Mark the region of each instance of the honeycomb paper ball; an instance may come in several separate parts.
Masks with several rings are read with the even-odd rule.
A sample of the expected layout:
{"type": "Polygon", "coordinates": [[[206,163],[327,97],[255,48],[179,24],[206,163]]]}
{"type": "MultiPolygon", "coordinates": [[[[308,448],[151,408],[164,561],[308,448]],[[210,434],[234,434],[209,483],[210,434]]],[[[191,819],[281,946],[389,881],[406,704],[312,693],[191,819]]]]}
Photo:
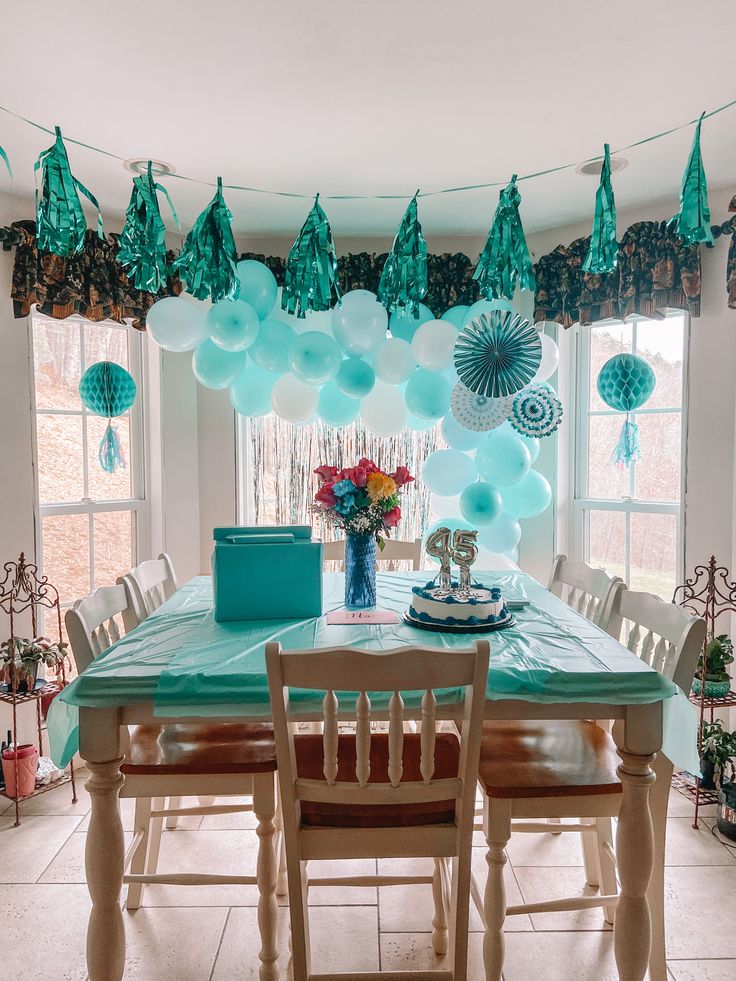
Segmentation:
{"type": "Polygon", "coordinates": [[[95,414],[107,418],[120,416],[134,405],[137,391],[135,382],[130,373],[117,363],[109,361],[101,361],[90,366],[82,376],[79,386],[80,397],[85,407],[95,414]]]}
{"type": "Polygon", "coordinates": [[[642,406],[652,396],[656,383],[655,374],[650,365],[640,357],[630,354],[620,354],[609,359],[600,370],[597,380],[597,390],[602,400],[613,409],[624,412],[632,411],[642,406]]]}

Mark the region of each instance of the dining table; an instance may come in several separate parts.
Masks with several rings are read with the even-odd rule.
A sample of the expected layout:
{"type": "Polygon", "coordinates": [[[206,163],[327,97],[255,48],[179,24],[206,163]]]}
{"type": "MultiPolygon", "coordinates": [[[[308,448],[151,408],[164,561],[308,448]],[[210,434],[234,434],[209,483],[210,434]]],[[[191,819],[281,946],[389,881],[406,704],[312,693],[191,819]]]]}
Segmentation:
{"type": "MultiPolygon", "coordinates": [[[[480,634],[422,630],[404,620],[414,586],[427,584],[428,572],[377,572],[377,607],[396,614],[395,623],[376,622],[374,616],[356,617],[350,623],[329,623],[328,614],[344,606],[344,581],[341,573],[324,573],[322,615],[315,618],[218,622],[214,618],[211,577],[201,576],[189,581],[147,618],[104,652],[52,702],[47,722],[52,758],[62,768],[78,751],[90,772],[91,814],[86,850],[87,880],[92,902],[88,931],[88,970],[91,981],[115,981],[122,976],[125,958],[124,919],[120,902],[123,874],[122,829],[117,798],[124,779],[120,771],[128,725],[191,721],[269,721],[270,711],[265,661],[265,643],[278,640],[284,649],[316,649],[339,646],[377,650],[415,646],[467,649],[480,634]]],[[[614,927],[614,952],[620,979],[639,981],[646,975],[650,946],[647,891],[652,869],[652,820],[648,801],[656,754],[662,750],[675,765],[698,772],[696,714],[677,686],[522,571],[474,571],[474,578],[483,584],[499,586],[506,600],[515,601],[515,624],[492,633],[484,718],[512,720],[581,719],[613,720],[612,734],[618,751],[622,801],[616,835],[620,891],[614,927]]],[[[277,981],[275,876],[271,876],[258,901],[263,948],[272,953],[261,962],[261,981],[277,981]]],[[[306,722],[321,718],[322,692],[298,691],[289,700],[306,722]]],[[[452,719],[457,711],[458,692],[437,693],[437,719],[452,719]]],[[[407,719],[419,718],[423,679],[417,678],[417,693],[404,693],[407,719]]],[[[261,816],[269,831],[260,845],[273,848],[272,815],[261,816]]]]}

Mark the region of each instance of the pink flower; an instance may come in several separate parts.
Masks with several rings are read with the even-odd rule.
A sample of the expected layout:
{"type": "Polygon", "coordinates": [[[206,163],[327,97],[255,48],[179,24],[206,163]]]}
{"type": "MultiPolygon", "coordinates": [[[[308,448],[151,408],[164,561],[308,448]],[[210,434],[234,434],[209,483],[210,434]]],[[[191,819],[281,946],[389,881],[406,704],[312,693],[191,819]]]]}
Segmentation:
{"type": "Polygon", "coordinates": [[[391,475],[396,483],[397,487],[401,487],[416,479],[412,476],[411,476],[407,468],[403,466],[399,466],[393,474],[391,475]]]}
{"type": "Polygon", "coordinates": [[[314,472],[324,484],[334,480],[337,473],[337,468],[330,466],[324,465],[317,468],[314,472]]]}
{"type": "Polygon", "coordinates": [[[345,468],[342,473],[343,479],[349,480],[358,488],[365,488],[367,483],[368,472],[365,467],[360,465],[350,468],[345,468]]]}
{"type": "Polygon", "coordinates": [[[366,470],[367,473],[377,472],[379,469],[373,461],[369,459],[364,457],[359,460],[357,466],[366,470]]]}
{"type": "Polygon", "coordinates": [[[386,528],[396,527],[401,519],[401,511],[400,507],[396,506],[383,515],[383,523],[386,528]]]}
{"type": "Polygon", "coordinates": [[[324,483],[317,492],[315,496],[315,500],[326,508],[333,508],[337,502],[337,499],[333,492],[333,488],[334,484],[330,483],[324,483]]]}

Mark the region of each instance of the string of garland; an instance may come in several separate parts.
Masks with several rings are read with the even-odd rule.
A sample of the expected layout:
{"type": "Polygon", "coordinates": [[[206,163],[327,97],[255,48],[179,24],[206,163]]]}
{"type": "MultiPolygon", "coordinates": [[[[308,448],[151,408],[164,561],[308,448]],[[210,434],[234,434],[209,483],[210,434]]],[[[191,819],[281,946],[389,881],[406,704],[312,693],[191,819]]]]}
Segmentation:
{"type": "Polygon", "coordinates": [[[706,178],[702,158],[700,140],[701,126],[705,113],[703,113],[697,123],[690,153],[682,184],[680,196],[680,212],[672,218],[670,224],[674,224],[677,232],[687,244],[701,243],[712,244],[714,240],[710,225],[710,213],[706,178]]]}
{"type": "Polygon", "coordinates": [[[168,192],[164,186],[153,181],[152,162],[148,161],[147,174],[134,177],[130,201],[125,214],[125,224],[119,240],[118,259],[127,270],[128,277],[136,288],[155,294],[166,284],[167,276],[165,229],[158,202],[157,191],[161,191],[168,201],[176,224],[180,227],[179,219],[168,192]]]}
{"type": "Polygon", "coordinates": [[[4,162],[7,169],[9,175],[12,180],[13,174],[11,165],[8,156],[6,152],[2,146],[0,146],[0,157],[4,162]]]}
{"type": "Polygon", "coordinates": [[[317,193],[314,204],[287,257],[281,303],[282,309],[303,319],[308,311],[327,311],[342,298],[337,278],[337,258],[330,225],[325,213],[319,204],[319,195],[317,193]]]}
{"type": "Polygon", "coordinates": [[[232,214],[224,200],[221,177],[217,177],[217,192],[206,208],[197,218],[185,241],[180,254],[172,266],[179,271],[186,284],[187,291],[199,299],[211,298],[213,303],[225,299],[235,299],[239,291],[239,284],[236,276],[237,252],[231,225],[232,214]]]}
{"type": "Polygon", "coordinates": [[[517,282],[522,290],[534,290],[536,285],[534,271],[519,213],[521,196],[516,185],[517,175],[513,175],[508,185],[500,192],[499,201],[488,237],[473,277],[479,284],[480,293],[487,299],[513,298],[517,282]]]}
{"type": "Polygon", "coordinates": [[[55,128],[55,142],[50,148],[41,152],[34,166],[36,176],[40,168],[42,175],[41,195],[36,187],[36,214],[37,244],[39,249],[63,257],[78,253],[83,247],[86,228],[86,221],[79,197],[79,191],[91,202],[98,212],[97,234],[103,238],[103,224],[98,202],[85,186],[72,175],[60,128],[55,128]]]}
{"type": "Polygon", "coordinates": [[[406,210],[383,268],[377,292],[378,298],[389,312],[399,309],[405,309],[413,316],[418,309],[419,302],[425,297],[428,287],[427,258],[427,247],[418,218],[417,210],[417,191],[406,210]]]}
{"type": "Polygon", "coordinates": [[[616,234],[616,205],[611,180],[610,152],[609,143],[604,145],[604,157],[598,189],[596,193],[595,213],[589,251],[583,264],[583,271],[591,273],[609,273],[615,269],[618,261],[618,244],[616,234]]]}

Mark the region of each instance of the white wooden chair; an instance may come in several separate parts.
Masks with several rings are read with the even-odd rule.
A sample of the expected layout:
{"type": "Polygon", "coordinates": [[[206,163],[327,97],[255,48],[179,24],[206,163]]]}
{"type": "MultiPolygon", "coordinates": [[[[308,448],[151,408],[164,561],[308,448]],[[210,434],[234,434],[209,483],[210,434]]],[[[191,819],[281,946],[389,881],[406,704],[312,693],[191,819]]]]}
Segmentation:
{"type": "Polygon", "coordinates": [[[616,592],[623,582],[619,576],[610,576],[602,569],[595,569],[584,562],[569,561],[565,555],[558,555],[554,562],[548,585],[549,590],[594,624],[606,630],[616,592]]]}
{"type": "MultiPolygon", "coordinates": [[[[484,955],[487,979],[500,979],[503,956],[503,921],[510,914],[603,907],[611,923],[617,901],[616,863],[611,818],[618,816],[622,790],[617,771],[619,761],[611,735],[603,728],[590,721],[484,722],[478,775],[484,795],[483,827],[488,845],[489,872],[484,901],[486,932],[484,955]],[[594,885],[600,885],[600,894],[505,907],[503,878],[504,850],[512,832],[549,833],[549,824],[529,821],[535,818],[578,818],[578,822],[556,826],[556,832],[582,832],[584,840],[593,836],[596,871],[594,885]]],[[[626,647],[687,692],[691,685],[706,629],[704,621],[654,595],[618,587],[609,619],[609,633],[617,637],[624,622],[629,622],[626,647]]],[[[651,981],[665,981],[664,866],[667,806],[673,766],[660,752],[653,767],[657,779],[649,794],[655,839],[654,866],[648,892],[652,924],[652,945],[649,967],[651,981]]],[[[477,885],[472,892],[479,909],[481,905],[477,885]]]]}
{"type": "MultiPolygon", "coordinates": [[[[436,953],[450,952],[451,969],[440,972],[391,972],[379,975],[383,981],[438,978],[444,981],[466,981],[471,851],[479,741],[488,670],[489,642],[479,640],[471,651],[407,648],[379,652],[340,648],[283,652],[277,642],[266,645],[266,660],[278,758],[291,916],[292,975],[295,981],[326,981],[357,976],[312,973],[307,916],[309,887],[337,884],[358,886],[431,883],[434,897],[433,944],[436,953]],[[347,878],[308,878],[306,865],[309,860],[375,858],[387,857],[432,857],[436,866],[432,876],[355,876],[347,878]],[[299,703],[292,710],[289,689],[308,689],[323,692],[323,733],[304,735],[294,732],[299,703]],[[461,734],[437,732],[435,690],[464,688],[461,734]],[[421,678],[421,733],[404,733],[404,703],[401,693],[415,692],[421,678]],[[372,734],[370,693],[382,693],[388,703],[389,733],[372,734]],[[356,734],[338,734],[338,719],[355,719],[356,734]]],[[[360,981],[374,975],[359,974],[360,981]]]]}
{"type": "MultiPolygon", "coordinates": [[[[396,571],[398,562],[410,562],[413,571],[421,569],[422,539],[418,538],[413,541],[406,541],[386,539],[383,551],[377,549],[376,558],[376,564],[380,567],[385,563],[388,571],[396,571]]],[[[323,562],[333,561],[342,563],[340,568],[344,568],[345,550],[345,541],[344,539],[323,543],[323,562]]]]}
{"type": "Polygon", "coordinates": [[[128,590],[129,598],[128,623],[124,624],[128,631],[149,616],[169,598],[173,595],[177,587],[176,576],[171,558],[165,553],[161,553],[157,559],[145,560],[121,578],[128,590]]]}
{"type": "MultiPolygon", "coordinates": [[[[124,882],[128,883],[126,907],[130,912],[140,907],[144,883],[164,883],[182,885],[203,885],[216,883],[257,884],[260,893],[259,920],[263,914],[261,958],[263,978],[276,979],[276,904],[273,892],[276,885],[275,814],[275,778],[276,760],[272,726],[265,725],[187,723],[162,726],[136,726],[131,729],[121,772],[126,776],[119,797],[135,798],[134,838],[126,855],[124,882]],[[163,819],[170,815],[224,814],[253,810],[257,816],[259,845],[256,875],[180,873],[158,873],[157,868],[163,819]],[[202,794],[212,799],[216,796],[252,797],[252,803],[181,807],[170,802],[202,794]]],[[[65,624],[79,674],[120,636],[115,618],[121,615],[130,622],[129,597],[122,582],[98,589],[66,611],[65,624]]]]}

